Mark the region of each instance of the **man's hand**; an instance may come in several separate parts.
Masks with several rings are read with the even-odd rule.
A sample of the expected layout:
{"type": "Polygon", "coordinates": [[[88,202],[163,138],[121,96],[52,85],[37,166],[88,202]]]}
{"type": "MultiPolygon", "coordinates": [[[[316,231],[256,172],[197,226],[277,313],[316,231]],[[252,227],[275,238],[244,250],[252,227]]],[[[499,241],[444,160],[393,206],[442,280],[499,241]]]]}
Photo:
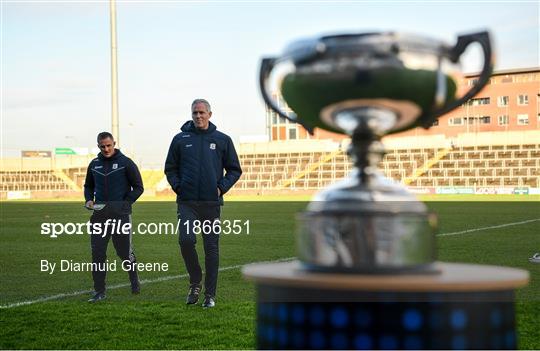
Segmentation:
{"type": "Polygon", "coordinates": [[[89,209],[93,209],[94,206],[94,202],[91,200],[90,200],[85,203],[85,207],[89,209]]]}

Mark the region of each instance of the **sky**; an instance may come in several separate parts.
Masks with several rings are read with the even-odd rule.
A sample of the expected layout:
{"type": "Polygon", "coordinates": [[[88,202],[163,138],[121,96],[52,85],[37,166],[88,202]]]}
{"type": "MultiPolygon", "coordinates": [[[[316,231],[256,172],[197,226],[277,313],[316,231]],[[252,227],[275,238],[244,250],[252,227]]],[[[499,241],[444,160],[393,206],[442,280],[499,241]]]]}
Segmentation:
{"type": "MultiPolygon", "coordinates": [[[[121,149],[130,153],[142,167],[161,168],[170,142],[183,123],[190,118],[190,104],[196,98],[206,98],[212,105],[213,115],[211,121],[237,143],[245,137],[267,134],[264,106],[257,85],[258,66],[262,57],[279,55],[287,44],[295,40],[329,34],[374,31],[394,31],[419,34],[453,44],[457,35],[488,29],[494,38],[497,70],[540,66],[539,53],[539,1],[531,1],[270,1],[117,1],[118,81],[121,149]]],[[[2,157],[18,157],[21,150],[52,150],[56,147],[94,147],[96,134],[111,129],[110,22],[108,1],[1,1],[1,58],[1,137],[2,157]]],[[[481,59],[473,47],[463,58],[463,69],[469,72],[478,71],[481,59]]]]}

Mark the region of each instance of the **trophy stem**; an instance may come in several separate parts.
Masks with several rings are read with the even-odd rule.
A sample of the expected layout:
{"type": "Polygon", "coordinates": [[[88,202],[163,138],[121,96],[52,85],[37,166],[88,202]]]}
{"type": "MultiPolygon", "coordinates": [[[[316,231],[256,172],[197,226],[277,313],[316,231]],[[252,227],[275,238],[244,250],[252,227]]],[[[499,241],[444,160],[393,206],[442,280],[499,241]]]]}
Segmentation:
{"type": "Polygon", "coordinates": [[[377,165],[382,159],[385,153],[383,145],[380,141],[382,135],[383,135],[394,126],[399,117],[397,113],[389,109],[377,106],[363,106],[354,108],[346,108],[335,112],[333,121],[351,136],[351,143],[348,149],[348,153],[359,171],[359,176],[362,184],[369,184],[373,175],[375,175],[377,165]]]}
{"type": "Polygon", "coordinates": [[[348,154],[352,159],[355,166],[359,171],[359,177],[362,184],[369,185],[376,171],[378,163],[381,161],[386,152],[384,147],[378,136],[372,134],[368,135],[364,133],[354,133],[352,136],[352,141],[347,151],[348,154]]]}

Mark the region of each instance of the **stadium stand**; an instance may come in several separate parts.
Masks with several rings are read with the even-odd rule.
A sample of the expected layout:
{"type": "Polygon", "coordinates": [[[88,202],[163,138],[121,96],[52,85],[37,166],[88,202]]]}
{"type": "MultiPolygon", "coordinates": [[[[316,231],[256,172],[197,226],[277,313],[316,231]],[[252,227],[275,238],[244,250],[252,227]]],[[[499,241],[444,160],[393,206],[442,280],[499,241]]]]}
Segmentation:
{"type": "Polygon", "coordinates": [[[54,170],[40,170],[36,171],[0,171],[1,190],[2,192],[11,191],[67,191],[72,190],[72,186],[67,182],[56,174],[54,170]]]}
{"type": "MultiPolygon", "coordinates": [[[[385,175],[397,181],[401,181],[410,186],[424,187],[451,186],[519,186],[540,187],[540,144],[530,144],[528,145],[506,145],[495,150],[480,146],[476,148],[465,147],[452,150],[446,149],[411,149],[389,150],[380,166],[385,175]]],[[[320,189],[346,176],[352,168],[352,164],[344,151],[337,153],[291,153],[259,155],[255,157],[249,156],[240,157],[245,172],[235,189],[252,190],[275,189],[320,189]]]]}
{"type": "MultiPolygon", "coordinates": [[[[409,140],[387,142],[390,146],[379,167],[386,176],[413,188],[440,187],[459,187],[540,188],[540,133],[536,132],[510,137],[505,133],[505,139],[496,134],[484,139],[497,141],[489,143],[477,138],[472,142],[471,136],[450,140],[438,138],[427,141],[419,138],[413,143],[409,140]],[[406,146],[419,145],[413,148],[406,146]]],[[[293,191],[314,192],[345,177],[354,168],[345,151],[347,143],[325,142],[318,141],[296,143],[275,142],[264,145],[240,145],[239,157],[244,173],[231,192],[233,194],[276,194],[293,191]]],[[[14,166],[9,169],[2,168],[0,172],[1,187],[0,194],[3,199],[8,198],[7,192],[53,193],[58,194],[68,193],[80,195],[87,168],[80,165],[88,160],[82,160],[72,168],[64,163],[55,163],[63,167],[51,169],[47,164],[39,166],[46,169],[21,170],[14,166]]],[[[167,194],[172,196],[162,170],[141,170],[147,194],[153,195],[167,194]]]]}
{"type": "Polygon", "coordinates": [[[457,148],[451,151],[409,185],[414,186],[492,186],[503,187],[507,186],[530,187],[540,187],[540,144],[526,144],[524,145],[495,145],[457,148]]]}

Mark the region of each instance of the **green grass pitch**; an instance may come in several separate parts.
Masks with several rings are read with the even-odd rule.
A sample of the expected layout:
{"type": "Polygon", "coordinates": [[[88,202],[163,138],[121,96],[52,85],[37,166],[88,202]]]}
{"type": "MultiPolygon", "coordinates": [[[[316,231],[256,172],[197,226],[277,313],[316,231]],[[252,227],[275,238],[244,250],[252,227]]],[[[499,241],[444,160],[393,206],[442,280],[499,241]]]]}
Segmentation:
{"type": "MultiPolygon", "coordinates": [[[[61,236],[55,239],[39,234],[42,222],[86,222],[89,213],[77,202],[0,202],[1,227],[0,316],[0,348],[5,349],[250,349],[255,348],[255,286],[242,278],[239,266],[248,263],[295,257],[295,215],[307,206],[305,201],[276,202],[228,201],[223,209],[222,219],[250,220],[250,233],[222,235],[220,245],[221,267],[230,267],[219,274],[217,307],[205,310],[198,306],[188,306],[184,304],[188,281],[184,276],[143,284],[141,295],[131,296],[128,286],[109,290],[107,300],[93,306],[86,302],[90,295],[85,293],[10,308],[15,304],[60,294],[66,294],[92,289],[90,272],[56,272],[51,275],[40,271],[40,260],[58,261],[62,259],[87,262],[91,259],[88,235],[61,236]]],[[[530,272],[531,280],[528,286],[518,291],[516,304],[519,344],[520,349],[540,349],[540,264],[529,263],[527,258],[540,250],[540,220],[522,224],[439,237],[437,241],[439,261],[502,265],[525,269],[530,272]]],[[[439,233],[448,233],[540,218],[540,201],[490,201],[502,199],[485,197],[480,201],[471,202],[469,197],[448,201],[431,201],[426,204],[439,216],[439,233]]],[[[148,280],[186,274],[179,252],[177,235],[145,235],[133,236],[135,251],[140,262],[165,262],[169,264],[169,272],[142,272],[140,279],[148,280]]],[[[174,202],[156,202],[138,202],[134,208],[134,222],[175,222],[176,208],[174,202]]],[[[107,285],[127,283],[127,274],[121,270],[108,274],[107,285]]],[[[108,259],[115,259],[116,255],[110,242],[108,259]]],[[[199,257],[202,263],[202,242],[198,240],[199,257]]],[[[517,200],[509,197],[501,200],[517,200]]]]}

